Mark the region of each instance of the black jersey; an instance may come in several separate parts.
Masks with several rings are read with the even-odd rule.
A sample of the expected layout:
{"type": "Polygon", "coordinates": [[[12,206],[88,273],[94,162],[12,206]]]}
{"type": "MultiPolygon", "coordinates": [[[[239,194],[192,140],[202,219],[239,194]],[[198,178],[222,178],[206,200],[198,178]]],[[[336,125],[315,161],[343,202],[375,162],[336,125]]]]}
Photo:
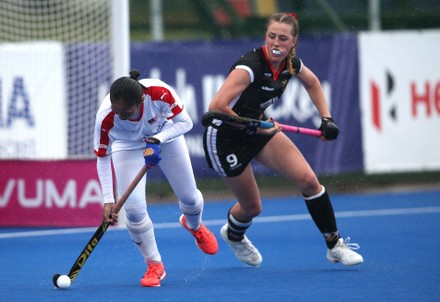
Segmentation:
{"type": "MultiPolygon", "coordinates": [[[[277,73],[271,69],[270,64],[265,55],[263,47],[260,47],[248,52],[244,55],[232,66],[231,71],[237,68],[244,68],[250,72],[252,81],[250,85],[243,91],[234,104],[232,110],[240,116],[257,119],[261,119],[266,108],[277,101],[280,98],[292,76],[288,71],[287,64],[277,73]]],[[[301,70],[301,60],[295,56],[292,63],[295,71],[301,70]]]]}
{"type": "MultiPolygon", "coordinates": [[[[272,70],[264,52],[264,48],[260,47],[249,52],[244,55],[232,66],[231,70],[238,68],[242,68],[248,71],[251,76],[251,82],[247,88],[232,102],[232,110],[240,116],[258,119],[263,119],[264,110],[278,100],[284,91],[288,83],[292,76],[289,72],[286,63],[277,74],[272,70]]],[[[233,126],[226,123],[222,123],[215,127],[209,126],[205,129],[204,136],[204,145],[205,157],[209,167],[222,176],[233,177],[241,174],[246,167],[251,161],[261,150],[274,135],[261,135],[257,134],[250,136],[245,133],[244,129],[233,126]]],[[[298,72],[301,68],[301,60],[298,58],[293,58],[293,69],[298,72]]]]}

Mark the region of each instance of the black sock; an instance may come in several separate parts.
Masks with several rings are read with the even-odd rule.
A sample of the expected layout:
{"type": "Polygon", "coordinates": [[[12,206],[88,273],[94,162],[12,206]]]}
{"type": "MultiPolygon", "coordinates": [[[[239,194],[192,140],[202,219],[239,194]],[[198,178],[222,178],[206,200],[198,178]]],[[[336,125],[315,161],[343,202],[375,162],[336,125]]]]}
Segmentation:
{"type": "Polygon", "coordinates": [[[338,231],[334,232],[328,233],[323,233],[325,241],[328,248],[331,249],[336,245],[339,238],[341,238],[338,231]]]}
{"type": "Polygon", "coordinates": [[[228,239],[232,241],[239,241],[243,240],[246,230],[251,226],[252,222],[252,220],[251,220],[247,222],[238,221],[231,213],[229,209],[228,216],[228,229],[227,233],[228,235],[228,239]]]}
{"type": "Polygon", "coordinates": [[[337,229],[336,220],[333,208],[328,194],[324,187],[323,187],[322,191],[318,194],[314,196],[304,196],[307,207],[310,214],[313,220],[320,231],[324,236],[325,241],[328,248],[330,249],[334,247],[340,237],[337,229]]]}

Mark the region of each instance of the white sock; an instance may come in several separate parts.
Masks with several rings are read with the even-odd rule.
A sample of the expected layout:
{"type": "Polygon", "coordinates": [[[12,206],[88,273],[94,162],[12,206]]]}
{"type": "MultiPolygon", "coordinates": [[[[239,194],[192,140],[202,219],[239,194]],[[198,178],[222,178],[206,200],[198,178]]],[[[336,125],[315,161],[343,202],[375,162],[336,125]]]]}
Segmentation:
{"type": "Polygon", "coordinates": [[[197,199],[194,205],[189,205],[185,204],[181,201],[179,201],[179,206],[182,212],[185,216],[187,224],[188,227],[193,230],[196,230],[201,226],[202,222],[202,215],[204,202],[203,197],[200,191],[198,189],[197,192],[197,199]]]}
{"type": "Polygon", "coordinates": [[[144,258],[145,262],[161,262],[161,256],[158,250],[157,245],[155,238],[153,223],[147,215],[142,221],[135,223],[128,220],[127,221],[126,225],[131,238],[135,244],[141,254],[144,258]]]}

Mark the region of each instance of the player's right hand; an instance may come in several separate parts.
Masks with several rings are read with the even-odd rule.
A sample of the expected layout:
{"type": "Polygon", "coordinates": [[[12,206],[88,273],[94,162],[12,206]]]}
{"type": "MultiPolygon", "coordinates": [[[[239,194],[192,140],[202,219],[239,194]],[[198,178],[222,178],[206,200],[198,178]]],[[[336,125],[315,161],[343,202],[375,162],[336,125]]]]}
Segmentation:
{"type": "Polygon", "coordinates": [[[272,135],[278,132],[282,131],[282,127],[278,124],[280,123],[274,121],[273,118],[270,118],[265,121],[269,122],[273,122],[274,124],[275,125],[271,128],[258,128],[256,133],[258,134],[267,135],[272,135]]]}

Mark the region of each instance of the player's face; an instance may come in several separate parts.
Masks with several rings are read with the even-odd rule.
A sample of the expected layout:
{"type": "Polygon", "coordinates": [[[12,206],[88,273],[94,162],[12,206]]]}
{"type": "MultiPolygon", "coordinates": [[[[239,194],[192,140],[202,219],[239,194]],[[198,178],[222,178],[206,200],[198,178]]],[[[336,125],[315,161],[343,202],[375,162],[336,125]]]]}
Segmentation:
{"type": "Polygon", "coordinates": [[[118,115],[121,120],[126,120],[131,118],[135,116],[138,111],[140,107],[140,105],[136,104],[137,105],[128,106],[121,101],[117,102],[113,102],[111,106],[112,111],[117,115],[118,115]]]}
{"type": "Polygon", "coordinates": [[[296,42],[292,35],[292,25],[287,24],[278,22],[273,22],[268,26],[265,39],[267,50],[268,55],[271,62],[276,64],[279,63],[286,58],[292,47],[294,47],[294,42],[296,42]]]}

